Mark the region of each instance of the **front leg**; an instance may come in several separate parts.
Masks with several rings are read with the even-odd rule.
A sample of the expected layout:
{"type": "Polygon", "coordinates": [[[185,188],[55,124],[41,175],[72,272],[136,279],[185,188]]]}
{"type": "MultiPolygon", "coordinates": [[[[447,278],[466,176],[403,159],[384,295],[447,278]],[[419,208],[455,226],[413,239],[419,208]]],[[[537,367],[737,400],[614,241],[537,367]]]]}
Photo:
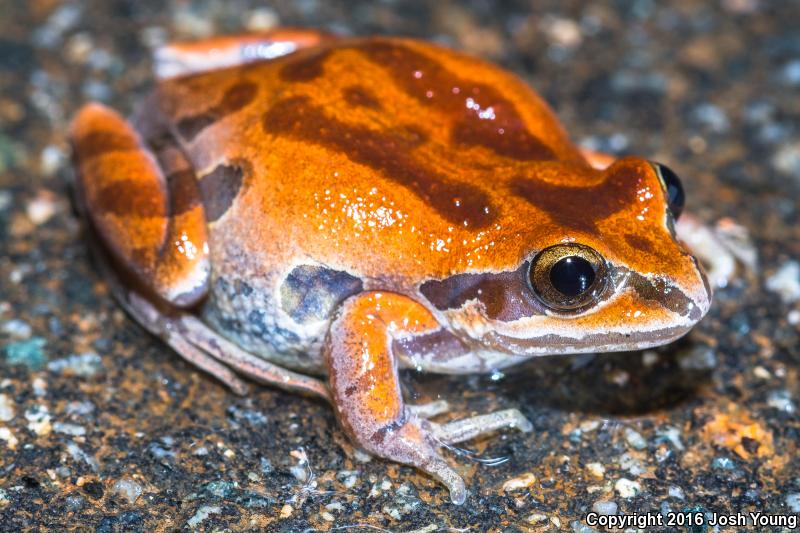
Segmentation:
{"type": "Polygon", "coordinates": [[[483,433],[505,427],[517,427],[524,431],[531,430],[529,422],[514,409],[441,425],[422,418],[441,413],[447,404],[438,404],[417,408],[405,404],[401,394],[396,358],[392,352],[393,339],[435,331],[441,326],[427,309],[410,298],[393,293],[367,292],[354,297],[343,303],[339,314],[332,324],[325,347],[334,406],[342,426],[356,444],[369,452],[384,458],[417,467],[447,485],[453,503],[462,505],[467,495],[463,478],[445,462],[438,449],[442,445],[467,440],[483,433]]]}

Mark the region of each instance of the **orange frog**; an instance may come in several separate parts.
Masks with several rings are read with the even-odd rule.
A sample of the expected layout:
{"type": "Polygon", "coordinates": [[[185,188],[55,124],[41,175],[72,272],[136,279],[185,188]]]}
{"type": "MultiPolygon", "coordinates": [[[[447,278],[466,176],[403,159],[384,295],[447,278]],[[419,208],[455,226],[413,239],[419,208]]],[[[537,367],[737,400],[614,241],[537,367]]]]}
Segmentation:
{"type": "Polygon", "coordinates": [[[453,374],[487,372],[542,355],[641,349],[670,342],[685,334],[709,309],[712,290],[696,260],[676,238],[675,225],[684,201],[679,179],[665,166],[635,157],[616,159],[578,150],[543,100],[517,77],[483,61],[421,41],[396,38],[342,38],[300,29],[166,46],[155,54],[159,83],[129,120],[95,102],[80,110],[72,127],[79,204],[88,216],[111,290],[131,316],[188,360],[244,395],[246,386],[239,376],[330,400],[345,431],[357,446],[375,455],[420,468],[446,485],[455,504],[466,501],[465,481],[441,456],[439,448],[507,427],[530,432],[531,424],[516,408],[442,424],[430,420],[448,409],[445,401],[409,406],[401,395],[398,368],[453,374]]]}

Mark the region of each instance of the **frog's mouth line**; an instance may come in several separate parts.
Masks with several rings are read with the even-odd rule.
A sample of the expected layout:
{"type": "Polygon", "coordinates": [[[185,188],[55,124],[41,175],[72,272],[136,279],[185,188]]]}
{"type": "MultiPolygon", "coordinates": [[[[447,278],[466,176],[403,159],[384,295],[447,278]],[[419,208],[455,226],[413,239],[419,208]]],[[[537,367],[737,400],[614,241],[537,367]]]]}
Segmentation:
{"type": "Polygon", "coordinates": [[[670,343],[685,335],[692,328],[692,324],[674,326],[648,331],[614,332],[589,334],[580,338],[567,337],[555,334],[549,334],[528,339],[511,337],[495,332],[489,332],[482,338],[481,343],[485,349],[498,351],[512,355],[524,357],[594,352],[607,352],[640,350],[670,343]]]}

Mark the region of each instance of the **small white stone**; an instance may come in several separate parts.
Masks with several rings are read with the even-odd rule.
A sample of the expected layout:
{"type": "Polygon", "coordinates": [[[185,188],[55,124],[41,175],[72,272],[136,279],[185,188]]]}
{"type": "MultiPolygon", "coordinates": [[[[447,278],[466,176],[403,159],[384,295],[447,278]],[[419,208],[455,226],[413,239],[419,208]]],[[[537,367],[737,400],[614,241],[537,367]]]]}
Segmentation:
{"type": "Polygon", "coordinates": [[[26,206],[26,213],[31,222],[36,225],[40,225],[48,221],[58,210],[58,200],[55,194],[49,190],[40,189],[35,197],[28,202],[26,206]]]}
{"type": "Polygon", "coordinates": [[[605,472],[605,467],[601,464],[597,462],[587,463],[586,467],[587,471],[594,477],[600,479],[604,478],[605,472]]]}
{"type": "Polygon", "coordinates": [[[618,494],[622,497],[627,499],[635,496],[642,492],[642,488],[639,482],[630,480],[625,478],[620,478],[615,484],[615,489],[618,494]]]}
{"type": "Polygon", "coordinates": [[[792,513],[800,513],[800,493],[791,493],[786,496],[786,506],[790,509],[792,513]]]}
{"type": "Polygon", "coordinates": [[[787,261],[771,276],[765,281],[765,286],[769,291],[777,293],[781,298],[784,303],[792,303],[800,301],[800,264],[796,261],[787,261]]]}
{"type": "Polygon", "coordinates": [[[11,399],[5,394],[0,394],[0,422],[7,422],[12,420],[15,416],[15,405],[12,399],[11,399]]]}
{"type": "Polygon", "coordinates": [[[784,389],[770,392],[767,398],[767,404],[771,407],[787,413],[793,413],[795,410],[795,406],[791,398],[791,393],[787,390],[784,389]]]}
{"type": "Polygon", "coordinates": [[[768,380],[772,378],[771,373],[767,369],[762,366],[756,366],[753,370],[754,375],[760,379],[764,380],[768,380]]]}
{"type": "Polygon", "coordinates": [[[70,423],[55,422],[53,425],[53,429],[56,433],[60,433],[69,435],[74,436],[84,436],[86,433],[86,429],[82,426],[75,424],[70,423]]]}
{"type": "Polygon", "coordinates": [[[0,427],[0,440],[5,441],[7,446],[11,450],[15,450],[19,441],[18,440],[10,429],[5,427],[0,427]]]}
{"type": "Polygon", "coordinates": [[[192,528],[195,528],[206,519],[209,515],[213,514],[217,514],[221,513],[221,508],[218,506],[204,506],[199,508],[195,514],[187,521],[187,525],[192,528]]]}
{"type": "Polygon", "coordinates": [[[279,17],[275,11],[266,7],[260,7],[250,11],[246,14],[244,24],[246,29],[252,32],[269,30],[277,26],[280,22],[279,17]]]}
{"type": "Polygon", "coordinates": [[[51,419],[48,409],[45,405],[36,405],[29,409],[25,413],[25,417],[28,421],[27,429],[40,436],[48,435],[52,430],[51,419]]]}
{"type": "Polygon", "coordinates": [[[628,444],[633,448],[637,450],[641,450],[646,449],[647,445],[646,441],[639,432],[631,428],[625,428],[625,439],[628,444]]]}
{"type": "Polygon", "coordinates": [[[127,501],[127,503],[132,504],[141,496],[143,490],[140,484],[128,478],[124,478],[115,482],[111,489],[112,493],[117,495],[127,501]]]}
{"type": "Polygon", "coordinates": [[[659,359],[658,353],[652,350],[647,350],[642,353],[642,362],[645,367],[650,367],[657,363],[659,359]]]}
{"type": "Polygon", "coordinates": [[[597,513],[601,515],[613,515],[617,514],[618,506],[616,502],[610,501],[598,501],[593,504],[592,509],[597,513]]]}
{"type": "Polygon", "coordinates": [[[527,517],[527,521],[532,524],[540,523],[548,520],[548,519],[547,515],[540,513],[533,513],[527,517]]]}
{"type": "Polygon", "coordinates": [[[12,319],[3,323],[0,330],[14,339],[18,339],[22,340],[30,338],[32,334],[32,328],[24,321],[17,319],[12,319]]]}
{"type": "Polygon", "coordinates": [[[685,496],[684,492],[682,488],[678,486],[673,485],[668,487],[668,496],[677,499],[684,500],[685,496]]]}

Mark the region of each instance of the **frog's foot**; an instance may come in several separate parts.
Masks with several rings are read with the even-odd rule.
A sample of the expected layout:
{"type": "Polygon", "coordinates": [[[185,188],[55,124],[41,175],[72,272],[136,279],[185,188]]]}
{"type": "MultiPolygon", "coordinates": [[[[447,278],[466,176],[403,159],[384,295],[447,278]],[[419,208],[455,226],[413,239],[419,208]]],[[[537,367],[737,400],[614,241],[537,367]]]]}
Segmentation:
{"type": "Polygon", "coordinates": [[[435,437],[444,444],[455,444],[475,438],[501,429],[514,428],[524,433],[530,432],[533,428],[531,423],[518,409],[508,409],[483,415],[476,416],[443,424],[429,423],[435,437]]]}
{"type": "Polygon", "coordinates": [[[437,400],[426,404],[410,405],[407,406],[410,411],[415,415],[421,418],[428,419],[450,411],[450,406],[446,400],[437,400]]]}
{"type": "Polygon", "coordinates": [[[391,293],[365,292],[345,301],[331,327],[325,346],[334,406],[344,429],[356,445],[377,456],[417,467],[447,485],[453,503],[462,504],[468,495],[463,479],[441,456],[440,447],[463,441],[500,428],[514,427],[527,431],[532,427],[519,411],[513,409],[443,424],[426,420],[448,410],[447,402],[438,401],[416,406],[406,405],[403,401],[392,343],[397,338],[434,332],[440,326],[427,309],[406,296],[391,293]]]}
{"type": "Polygon", "coordinates": [[[322,31],[284,28],[264,32],[229,36],[220,36],[196,41],[171,43],[157,49],[154,55],[155,72],[158,79],[164,79],[193,74],[240,65],[252,62],[274,59],[334,38],[333,36],[322,31]]]}

